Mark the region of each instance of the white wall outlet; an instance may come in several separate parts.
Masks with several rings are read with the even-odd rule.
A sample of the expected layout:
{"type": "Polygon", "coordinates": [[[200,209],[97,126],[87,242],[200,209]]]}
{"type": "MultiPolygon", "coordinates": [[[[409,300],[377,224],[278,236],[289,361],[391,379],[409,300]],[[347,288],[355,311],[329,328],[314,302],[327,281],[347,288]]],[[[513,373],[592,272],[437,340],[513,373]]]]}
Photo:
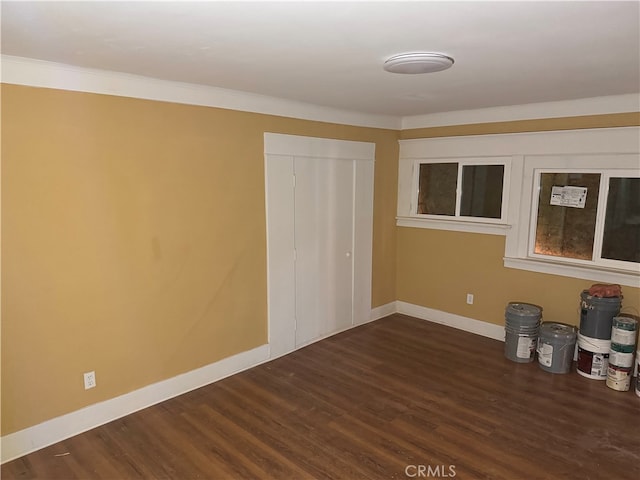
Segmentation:
{"type": "Polygon", "coordinates": [[[84,373],[84,384],[85,390],[96,387],[96,376],[94,371],[84,373]]]}
{"type": "Polygon", "coordinates": [[[472,305],[474,302],[474,295],[470,293],[469,292],[466,296],[466,303],[470,305],[472,305]]]}

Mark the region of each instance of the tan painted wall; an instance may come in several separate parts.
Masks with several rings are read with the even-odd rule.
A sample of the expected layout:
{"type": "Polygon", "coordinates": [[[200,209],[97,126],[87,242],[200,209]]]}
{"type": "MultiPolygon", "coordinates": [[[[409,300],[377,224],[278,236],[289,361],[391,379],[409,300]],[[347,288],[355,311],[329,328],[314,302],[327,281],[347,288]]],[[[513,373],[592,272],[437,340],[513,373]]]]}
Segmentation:
{"type": "Polygon", "coordinates": [[[267,342],[263,132],[272,132],[376,142],[373,268],[373,307],[395,300],[395,206],[397,191],[398,131],[352,127],[211,108],[10,85],[2,85],[2,435],[7,434],[194,369],[267,342]],[[84,391],[82,372],[96,370],[98,388],[84,391]]]}
{"type": "MultiPolygon", "coordinates": [[[[595,282],[507,268],[503,264],[505,237],[499,236],[399,227],[397,241],[397,290],[398,300],[501,325],[504,325],[504,308],[509,301],[529,302],[543,306],[544,320],[579,324],[579,294],[595,282]],[[474,305],[466,305],[466,293],[474,293],[474,305]]],[[[640,113],[617,114],[519,121],[406,130],[401,132],[401,139],[417,138],[590,128],[603,128],[640,125],[640,113]]],[[[640,311],[640,289],[623,287],[623,310],[637,315],[640,311]]]]}
{"type": "MultiPolygon", "coordinates": [[[[543,307],[543,319],[578,325],[580,293],[595,282],[503,267],[505,237],[501,236],[398,227],[398,300],[504,326],[504,310],[507,303],[513,301],[532,303],[543,307]],[[466,305],[466,293],[474,293],[474,305],[466,305]]],[[[637,315],[640,310],[640,290],[623,286],[623,310],[637,315]]]]}
{"type": "MultiPolygon", "coordinates": [[[[528,301],[544,305],[546,319],[576,323],[578,293],[591,282],[503,268],[504,237],[395,227],[398,150],[397,139],[570,128],[588,128],[637,124],[638,114],[624,114],[589,118],[492,124],[398,131],[353,127],[218,109],[82,93],[2,85],[2,435],[7,434],[216,361],[266,343],[266,260],[262,140],[264,131],[376,142],[372,307],[397,299],[499,324],[507,301],[528,301]],[[83,391],[82,372],[96,370],[99,388],[83,391]],[[476,294],[476,304],[468,307],[464,301],[467,291],[476,294]]],[[[625,289],[624,306],[639,308],[639,290],[625,289]]]]}

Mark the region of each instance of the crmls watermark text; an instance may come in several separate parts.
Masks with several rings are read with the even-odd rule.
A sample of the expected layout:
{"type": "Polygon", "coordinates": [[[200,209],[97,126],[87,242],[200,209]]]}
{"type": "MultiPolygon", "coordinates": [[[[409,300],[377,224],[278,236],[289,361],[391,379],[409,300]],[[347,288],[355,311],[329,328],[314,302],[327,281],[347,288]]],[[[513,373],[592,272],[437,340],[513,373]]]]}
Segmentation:
{"type": "Polygon", "coordinates": [[[412,478],[451,478],[456,477],[456,465],[424,465],[420,464],[418,465],[407,465],[404,471],[406,476],[412,478]]]}

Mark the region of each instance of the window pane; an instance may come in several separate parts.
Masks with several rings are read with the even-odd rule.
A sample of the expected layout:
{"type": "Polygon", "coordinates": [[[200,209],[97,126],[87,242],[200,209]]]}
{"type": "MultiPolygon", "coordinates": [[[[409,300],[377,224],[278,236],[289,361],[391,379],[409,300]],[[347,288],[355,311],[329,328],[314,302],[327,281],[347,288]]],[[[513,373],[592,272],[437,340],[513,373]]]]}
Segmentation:
{"type": "Polygon", "coordinates": [[[601,258],[603,258],[640,263],[640,178],[610,178],[602,250],[601,258]]]}
{"type": "Polygon", "coordinates": [[[501,218],[501,214],[504,168],[504,165],[470,165],[463,166],[462,177],[462,190],[460,215],[464,216],[494,218],[501,218]]]}
{"type": "Polygon", "coordinates": [[[422,214],[447,215],[455,216],[457,178],[458,172],[458,163],[434,163],[432,164],[421,164],[419,174],[419,188],[418,209],[417,213],[422,214]]]}
{"type": "Polygon", "coordinates": [[[542,173],[540,179],[540,187],[536,234],[535,253],[547,255],[590,260],[592,259],[599,188],[600,174],[564,173],[542,173]],[[571,190],[563,187],[581,187],[586,188],[586,200],[583,206],[565,206],[574,204],[571,198],[571,190]],[[555,198],[552,201],[552,192],[555,198]],[[561,205],[551,203],[561,203],[561,205]]]}

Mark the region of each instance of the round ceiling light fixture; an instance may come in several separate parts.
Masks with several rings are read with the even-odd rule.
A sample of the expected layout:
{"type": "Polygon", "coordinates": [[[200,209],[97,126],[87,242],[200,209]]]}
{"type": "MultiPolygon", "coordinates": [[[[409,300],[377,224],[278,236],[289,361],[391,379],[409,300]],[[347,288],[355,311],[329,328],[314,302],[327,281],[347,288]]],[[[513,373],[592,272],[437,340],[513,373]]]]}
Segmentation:
{"type": "Polygon", "coordinates": [[[446,55],[439,53],[429,53],[418,52],[414,53],[407,53],[395,55],[387,59],[383,66],[384,70],[394,73],[407,74],[419,74],[437,72],[450,68],[454,64],[454,59],[446,55]]]}

